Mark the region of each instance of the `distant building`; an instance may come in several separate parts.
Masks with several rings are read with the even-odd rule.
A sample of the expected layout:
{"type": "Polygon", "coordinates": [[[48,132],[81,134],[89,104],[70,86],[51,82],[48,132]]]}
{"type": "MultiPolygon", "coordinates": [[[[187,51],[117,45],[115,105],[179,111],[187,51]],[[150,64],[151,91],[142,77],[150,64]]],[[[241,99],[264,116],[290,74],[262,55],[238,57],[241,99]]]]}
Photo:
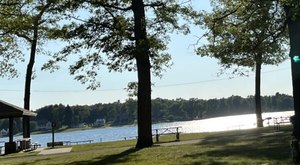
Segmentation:
{"type": "Polygon", "coordinates": [[[105,119],[96,119],[96,120],[93,125],[95,127],[100,127],[105,125],[106,121],[105,119]]]}
{"type": "Polygon", "coordinates": [[[7,136],[9,131],[9,129],[5,130],[6,129],[2,129],[0,132],[0,137],[7,136]]]}

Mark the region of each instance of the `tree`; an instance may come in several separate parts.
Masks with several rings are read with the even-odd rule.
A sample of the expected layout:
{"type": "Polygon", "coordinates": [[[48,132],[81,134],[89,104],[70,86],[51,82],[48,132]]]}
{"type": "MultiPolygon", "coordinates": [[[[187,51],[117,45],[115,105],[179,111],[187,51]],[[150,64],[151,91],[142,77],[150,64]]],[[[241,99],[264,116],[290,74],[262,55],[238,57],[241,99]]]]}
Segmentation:
{"type": "Polygon", "coordinates": [[[299,59],[300,46],[300,2],[295,0],[288,0],[290,1],[285,1],[283,4],[284,9],[286,13],[286,21],[285,23],[288,27],[290,42],[290,53],[289,55],[291,59],[292,77],[293,92],[294,102],[294,108],[295,114],[293,118],[292,119],[293,127],[293,131],[292,136],[296,139],[296,143],[292,143],[292,147],[295,147],[293,152],[296,151],[296,154],[292,156],[295,162],[300,162],[299,150],[300,130],[300,85],[299,87],[300,79],[300,57],[299,59]],[[297,145],[293,146],[293,144],[297,145]]]}
{"type": "Polygon", "coordinates": [[[231,0],[227,1],[217,0],[213,0],[213,13],[204,13],[204,25],[209,31],[203,35],[205,36],[209,42],[198,49],[198,54],[202,56],[208,56],[218,58],[223,68],[230,68],[237,67],[232,72],[237,73],[244,74],[244,72],[239,70],[239,67],[249,67],[255,70],[255,99],[257,122],[257,127],[262,127],[263,125],[261,105],[261,67],[263,64],[268,65],[278,64],[286,59],[286,50],[284,44],[286,44],[286,29],[284,24],[278,24],[277,21],[284,21],[280,17],[284,12],[275,6],[273,1],[253,1],[231,0]]]}
{"type": "Polygon", "coordinates": [[[10,24],[9,20],[6,18],[14,17],[15,15],[14,13],[18,11],[18,6],[17,8],[18,0],[2,0],[0,3],[0,29],[1,27],[0,34],[0,77],[4,77],[13,78],[18,76],[18,72],[15,66],[16,63],[24,60],[23,57],[22,53],[18,48],[18,46],[16,42],[16,37],[3,30],[3,27],[5,27],[10,24]]]}
{"type": "MultiPolygon", "coordinates": [[[[9,4],[0,9],[0,13],[5,13],[4,17],[1,18],[0,29],[3,39],[0,40],[2,45],[8,45],[8,47],[4,49],[0,49],[0,51],[11,56],[5,55],[6,59],[17,60],[21,54],[24,56],[22,52],[24,40],[30,50],[29,59],[26,72],[25,84],[24,97],[24,109],[30,110],[30,99],[31,81],[33,78],[33,69],[37,52],[42,50],[40,46],[41,46],[44,40],[48,39],[47,32],[52,28],[56,26],[56,22],[60,20],[52,14],[48,14],[58,9],[54,8],[56,1],[54,0],[38,0],[28,1],[17,0],[13,1],[8,1],[4,3],[9,4]],[[9,54],[13,52],[12,51],[17,53],[16,56],[9,54]],[[12,50],[9,49],[13,46],[12,50]]],[[[30,137],[30,121],[29,117],[23,117],[23,134],[24,138],[30,137]]],[[[13,75],[17,74],[15,68],[5,60],[3,66],[7,66],[4,71],[8,70],[13,75]]]]}
{"type": "Polygon", "coordinates": [[[73,124],[73,119],[72,121],[74,113],[72,109],[71,109],[69,105],[68,104],[64,110],[65,114],[65,116],[64,123],[62,124],[68,125],[66,126],[71,127],[73,124]]]}
{"type": "Polygon", "coordinates": [[[55,65],[57,61],[66,60],[67,56],[72,53],[79,53],[83,54],[75,64],[70,67],[70,74],[75,75],[75,79],[83,83],[89,83],[88,89],[94,89],[100,85],[96,78],[101,65],[106,65],[110,71],[137,71],[138,83],[137,105],[138,127],[138,139],[136,147],[140,148],[152,146],[151,109],[151,70],[154,75],[160,76],[164,66],[169,66],[170,56],[166,51],[169,38],[167,33],[177,31],[185,33],[189,32],[187,24],[179,25],[179,19],[182,15],[182,20],[188,20],[194,13],[188,3],[179,4],[177,0],[149,1],[137,0],[127,1],[129,0],[121,0],[119,1],[71,1],[64,4],[62,12],[69,16],[71,23],[62,27],[62,31],[53,31],[53,37],[61,37],[70,43],[44,67],[47,68],[55,65]]]}

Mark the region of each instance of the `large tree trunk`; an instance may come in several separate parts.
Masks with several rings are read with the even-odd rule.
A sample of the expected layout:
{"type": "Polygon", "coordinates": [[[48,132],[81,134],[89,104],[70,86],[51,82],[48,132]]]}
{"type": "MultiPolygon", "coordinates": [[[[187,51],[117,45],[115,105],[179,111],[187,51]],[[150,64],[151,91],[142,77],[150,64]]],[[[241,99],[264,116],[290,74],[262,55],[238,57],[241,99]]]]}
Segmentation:
{"type": "MultiPolygon", "coordinates": [[[[38,24],[36,21],[35,25],[33,40],[29,42],[31,42],[31,47],[30,58],[27,67],[25,83],[24,100],[24,109],[30,110],[30,94],[31,88],[32,72],[35,61],[36,49],[37,45],[38,33],[38,24]]],[[[23,117],[23,138],[30,138],[30,118],[28,117],[23,117]]]]}
{"type": "Polygon", "coordinates": [[[290,42],[290,55],[291,59],[292,77],[293,93],[294,103],[294,107],[295,115],[293,119],[293,136],[298,140],[300,140],[300,62],[296,60],[297,56],[300,58],[300,18],[299,16],[294,19],[293,16],[295,14],[291,7],[285,7],[285,9],[287,17],[290,42]]]}
{"type": "Polygon", "coordinates": [[[300,162],[299,144],[300,136],[300,60],[299,62],[300,54],[300,18],[299,14],[295,19],[295,12],[291,6],[285,6],[285,9],[287,17],[288,28],[289,32],[290,44],[290,53],[291,61],[292,79],[293,93],[294,103],[294,110],[295,114],[291,119],[293,126],[292,138],[291,145],[291,151],[292,157],[295,162],[300,162]]]}
{"type": "Polygon", "coordinates": [[[134,28],[134,32],[136,44],[135,56],[137,64],[138,80],[138,97],[137,95],[138,101],[137,100],[138,107],[137,111],[138,131],[138,138],[136,148],[142,148],[149,147],[153,145],[152,134],[151,108],[151,67],[149,53],[149,45],[147,41],[146,25],[145,16],[144,5],[143,0],[132,0],[132,8],[134,15],[134,21],[135,25],[134,28]]]}
{"type": "Polygon", "coordinates": [[[256,62],[256,70],[255,79],[255,97],[256,113],[257,123],[257,127],[263,127],[262,113],[261,106],[261,57],[262,59],[261,55],[257,55],[260,57],[257,57],[256,62]]]}

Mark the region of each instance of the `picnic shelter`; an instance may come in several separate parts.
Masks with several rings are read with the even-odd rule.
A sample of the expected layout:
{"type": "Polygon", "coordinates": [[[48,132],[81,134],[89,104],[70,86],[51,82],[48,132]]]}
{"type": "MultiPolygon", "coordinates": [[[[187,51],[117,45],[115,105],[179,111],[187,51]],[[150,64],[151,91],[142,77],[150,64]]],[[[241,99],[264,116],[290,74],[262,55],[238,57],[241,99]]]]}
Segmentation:
{"type": "Polygon", "coordinates": [[[1,100],[0,101],[0,119],[9,119],[9,141],[5,143],[5,154],[13,153],[17,152],[17,144],[13,139],[14,118],[18,118],[22,117],[23,119],[23,137],[28,138],[30,138],[30,127],[29,125],[30,117],[35,117],[37,114],[28,110],[24,109],[14,105],[1,100]]]}

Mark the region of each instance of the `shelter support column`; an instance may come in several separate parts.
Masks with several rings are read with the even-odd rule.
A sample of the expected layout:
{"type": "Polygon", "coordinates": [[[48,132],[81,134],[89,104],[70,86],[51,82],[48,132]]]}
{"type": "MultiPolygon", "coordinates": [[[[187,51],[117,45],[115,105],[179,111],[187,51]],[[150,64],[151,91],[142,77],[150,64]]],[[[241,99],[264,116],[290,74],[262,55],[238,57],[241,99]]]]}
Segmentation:
{"type": "Polygon", "coordinates": [[[13,127],[14,124],[13,119],[11,116],[9,119],[9,142],[12,143],[13,141],[13,129],[14,125],[13,127]]]}
{"type": "Polygon", "coordinates": [[[16,143],[13,140],[13,129],[14,125],[13,127],[14,124],[13,119],[14,119],[13,117],[9,117],[9,142],[5,143],[5,154],[7,154],[16,153],[17,151],[16,143]]]}

